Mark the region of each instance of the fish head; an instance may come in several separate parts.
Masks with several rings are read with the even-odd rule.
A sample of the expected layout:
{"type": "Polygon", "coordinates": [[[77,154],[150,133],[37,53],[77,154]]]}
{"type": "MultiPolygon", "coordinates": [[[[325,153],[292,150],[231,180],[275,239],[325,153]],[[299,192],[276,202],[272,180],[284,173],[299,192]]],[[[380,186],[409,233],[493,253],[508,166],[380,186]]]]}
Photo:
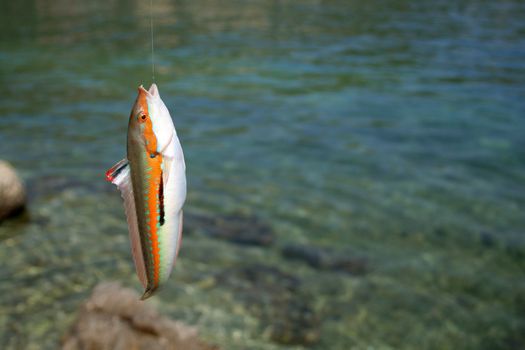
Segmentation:
{"type": "Polygon", "coordinates": [[[152,84],[148,91],[141,85],[138,89],[138,95],[131,112],[128,129],[128,137],[144,146],[148,154],[153,157],[158,154],[162,154],[171,141],[175,133],[175,129],[171,117],[167,108],[160,97],[156,84],[152,84]]]}

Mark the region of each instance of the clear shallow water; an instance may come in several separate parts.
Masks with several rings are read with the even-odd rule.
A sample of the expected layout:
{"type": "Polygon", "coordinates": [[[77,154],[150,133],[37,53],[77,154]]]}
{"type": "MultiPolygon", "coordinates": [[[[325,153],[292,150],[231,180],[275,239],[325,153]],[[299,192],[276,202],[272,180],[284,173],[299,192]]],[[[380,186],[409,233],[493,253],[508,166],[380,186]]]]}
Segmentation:
{"type": "MultiPolygon", "coordinates": [[[[281,349],[292,347],[272,339],[272,325],[289,314],[273,314],[252,299],[240,266],[263,266],[257,273],[274,280],[262,283],[265,295],[276,308],[296,307],[292,298],[276,298],[290,276],[300,280],[298,289],[286,289],[317,317],[305,327],[319,330],[319,339],[308,346],[319,349],[378,348],[518,348],[525,345],[524,311],[525,205],[525,101],[525,6],[518,1],[454,3],[383,1],[372,4],[340,1],[228,2],[197,1],[171,2],[154,0],[157,83],[175,121],[185,151],[189,184],[187,211],[215,217],[235,213],[258,217],[275,231],[277,241],[268,248],[239,246],[194,233],[185,239],[179,266],[166,290],[155,300],[167,313],[199,327],[206,338],[227,348],[281,349]],[[370,272],[361,276],[312,268],[303,262],[284,259],[281,250],[287,244],[304,244],[334,249],[342,254],[366,257],[370,272]]],[[[15,165],[31,188],[30,221],[17,220],[0,225],[0,258],[4,267],[0,277],[0,341],[10,347],[55,347],[79,303],[99,280],[114,279],[138,287],[131,265],[120,197],[103,179],[103,172],[124,155],[127,117],[139,83],[150,84],[149,2],[118,1],[68,2],[25,1],[2,6],[0,26],[0,147],[2,157],[15,165]]]]}

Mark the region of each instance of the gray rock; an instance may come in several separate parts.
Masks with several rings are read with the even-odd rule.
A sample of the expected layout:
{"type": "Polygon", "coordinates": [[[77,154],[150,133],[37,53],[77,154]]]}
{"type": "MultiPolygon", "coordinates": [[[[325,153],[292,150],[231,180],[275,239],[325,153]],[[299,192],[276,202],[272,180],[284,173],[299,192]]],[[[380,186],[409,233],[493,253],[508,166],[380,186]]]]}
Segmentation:
{"type": "Polygon", "coordinates": [[[188,350],[218,350],[216,346],[206,344],[198,339],[196,329],[159,315],[148,302],[140,301],[139,296],[134,290],[122,287],[116,283],[102,283],[95,288],[90,298],[81,306],[77,319],[63,340],[63,350],[89,349],[106,350],[148,349],[177,350],[183,349],[188,350]]]}
{"type": "Polygon", "coordinates": [[[7,162],[0,160],[0,220],[13,216],[22,212],[25,206],[26,198],[26,192],[23,184],[13,167],[7,162]]]}
{"type": "Polygon", "coordinates": [[[32,178],[27,183],[28,202],[30,202],[38,198],[48,198],[60,195],[63,191],[73,191],[81,193],[110,193],[114,196],[115,187],[106,181],[89,181],[69,176],[55,174],[51,175],[45,175],[32,178]]]}

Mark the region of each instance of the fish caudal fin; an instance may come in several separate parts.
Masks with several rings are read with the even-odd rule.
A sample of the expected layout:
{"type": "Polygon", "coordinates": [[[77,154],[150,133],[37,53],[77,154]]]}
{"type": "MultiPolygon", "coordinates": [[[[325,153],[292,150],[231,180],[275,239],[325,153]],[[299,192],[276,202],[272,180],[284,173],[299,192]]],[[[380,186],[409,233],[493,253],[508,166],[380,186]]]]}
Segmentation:
{"type": "Polygon", "coordinates": [[[140,300],[145,300],[147,299],[153,295],[157,289],[157,287],[147,287],[145,291],[141,297],[140,300]]]}
{"type": "Polygon", "coordinates": [[[142,252],[137,216],[129,165],[127,159],[122,159],[106,172],[106,179],[116,185],[120,191],[124,202],[125,212],[127,219],[129,234],[131,245],[131,250],[137,274],[144,288],[147,286],[147,277],[145,267],[144,258],[142,252]]]}

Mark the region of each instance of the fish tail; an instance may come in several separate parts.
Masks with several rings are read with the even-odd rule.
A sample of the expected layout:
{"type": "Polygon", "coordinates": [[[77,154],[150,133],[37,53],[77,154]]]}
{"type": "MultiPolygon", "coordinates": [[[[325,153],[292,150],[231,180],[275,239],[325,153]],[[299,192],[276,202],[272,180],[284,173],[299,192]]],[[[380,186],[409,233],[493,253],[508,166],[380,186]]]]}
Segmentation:
{"type": "Polygon", "coordinates": [[[145,300],[152,296],[154,294],[157,289],[157,287],[155,286],[148,286],[143,294],[140,299],[141,300],[145,300]]]}

